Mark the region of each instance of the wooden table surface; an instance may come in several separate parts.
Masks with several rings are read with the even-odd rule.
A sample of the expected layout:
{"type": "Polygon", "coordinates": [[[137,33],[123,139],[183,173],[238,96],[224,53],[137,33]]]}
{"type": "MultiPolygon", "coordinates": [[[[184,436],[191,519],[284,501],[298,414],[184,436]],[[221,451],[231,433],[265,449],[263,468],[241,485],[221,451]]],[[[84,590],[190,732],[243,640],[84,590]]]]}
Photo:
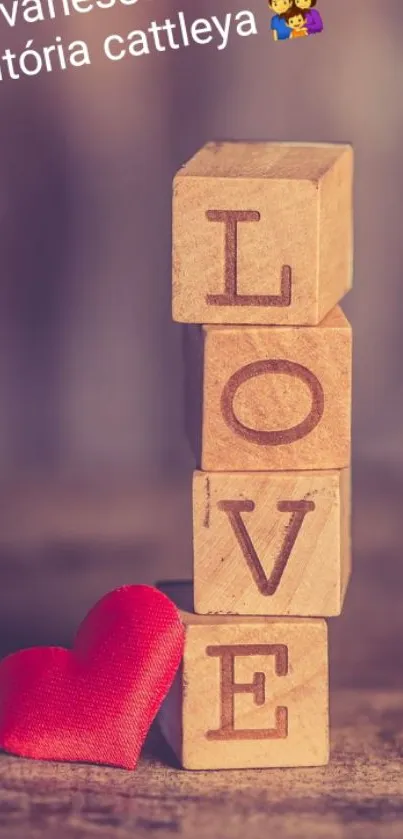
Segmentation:
{"type": "MultiPolygon", "coordinates": [[[[355,572],[343,617],[331,622],[332,762],[327,768],[187,773],[179,769],[156,729],[151,734],[138,770],[132,773],[102,767],[39,763],[0,755],[0,837],[62,839],[147,837],[197,839],[242,839],[247,831],[248,839],[340,839],[403,839],[403,644],[403,568],[401,514],[403,495],[403,479],[380,471],[360,469],[355,488],[355,572]]],[[[121,582],[151,582],[157,578],[191,576],[189,480],[179,480],[163,485],[90,487],[31,485],[4,487],[0,494],[0,621],[2,653],[33,643],[70,643],[74,626],[97,597],[121,582]]]]}

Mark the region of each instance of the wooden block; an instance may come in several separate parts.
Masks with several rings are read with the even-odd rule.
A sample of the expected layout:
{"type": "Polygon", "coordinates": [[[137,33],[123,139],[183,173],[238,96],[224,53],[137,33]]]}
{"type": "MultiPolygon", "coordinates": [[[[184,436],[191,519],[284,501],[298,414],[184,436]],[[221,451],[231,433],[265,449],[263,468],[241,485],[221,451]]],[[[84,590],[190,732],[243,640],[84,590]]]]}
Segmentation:
{"type": "Polygon", "coordinates": [[[353,220],[352,203],[353,171],[353,151],[350,146],[330,144],[240,143],[209,143],[178,172],[174,181],[173,198],[173,319],[180,322],[230,324],[318,324],[352,287],[353,220]]]}
{"type": "Polygon", "coordinates": [[[350,530],[350,469],[336,471],[279,473],[211,473],[195,472],[193,480],[194,586],[195,610],[200,614],[267,615],[333,617],[341,613],[351,571],[350,530]]]}
{"type": "Polygon", "coordinates": [[[202,429],[201,451],[196,451],[197,464],[205,471],[284,471],[344,468],[350,464],[352,335],[350,325],[338,306],[319,326],[294,328],[280,327],[226,327],[208,326],[195,332],[200,346],[199,359],[203,359],[203,394],[202,417],[194,401],[191,407],[196,409],[189,424],[197,429],[191,436],[197,447],[197,430],[202,429]]]}
{"type": "Polygon", "coordinates": [[[186,634],[183,666],[160,712],[160,725],[164,735],[185,769],[219,769],[326,765],[329,758],[328,692],[328,656],[327,627],[324,620],[315,619],[201,617],[191,613],[191,586],[169,587],[163,589],[181,608],[186,634]]]}

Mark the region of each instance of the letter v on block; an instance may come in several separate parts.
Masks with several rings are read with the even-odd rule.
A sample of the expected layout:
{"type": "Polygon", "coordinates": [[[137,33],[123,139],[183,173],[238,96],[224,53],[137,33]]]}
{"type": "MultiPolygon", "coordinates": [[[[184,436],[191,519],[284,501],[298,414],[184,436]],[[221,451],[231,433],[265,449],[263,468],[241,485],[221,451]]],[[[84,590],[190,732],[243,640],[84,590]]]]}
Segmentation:
{"type": "Polygon", "coordinates": [[[255,511],[255,505],[253,501],[245,501],[222,501],[218,503],[218,508],[227,514],[247,564],[260,593],[264,596],[274,596],[280,584],[288,561],[304,520],[307,513],[315,510],[315,502],[302,500],[298,501],[280,501],[277,505],[278,511],[292,514],[290,520],[281,549],[275,562],[271,575],[267,577],[241,514],[255,511]]]}
{"type": "Polygon", "coordinates": [[[333,617],[341,613],[351,571],[350,530],[350,469],[339,470],[272,472],[194,472],[193,482],[194,609],[198,615],[258,615],[308,617],[333,617]]]}

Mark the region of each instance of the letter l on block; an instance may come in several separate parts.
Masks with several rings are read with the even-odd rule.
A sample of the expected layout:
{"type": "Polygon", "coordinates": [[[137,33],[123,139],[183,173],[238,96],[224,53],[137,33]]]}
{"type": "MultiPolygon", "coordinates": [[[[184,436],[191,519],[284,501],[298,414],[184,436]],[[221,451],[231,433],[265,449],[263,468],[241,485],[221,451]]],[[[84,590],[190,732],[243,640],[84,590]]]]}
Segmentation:
{"type": "Polygon", "coordinates": [[[292,280],[292,270],[290,266],[284,265],[281,272],[281,290],[279,295],[238,295],[238,223],[245,222],[260,222],[261,216],[258,211],[208,210],[205,215],[210,222],[221,222],[225,224],[225,259],[224,263],[225,277],[225,292],[221,294],[206,294],[206,301],[208,305],[219,306],[253,306],[286,307],[291,306],[292,280]]]}

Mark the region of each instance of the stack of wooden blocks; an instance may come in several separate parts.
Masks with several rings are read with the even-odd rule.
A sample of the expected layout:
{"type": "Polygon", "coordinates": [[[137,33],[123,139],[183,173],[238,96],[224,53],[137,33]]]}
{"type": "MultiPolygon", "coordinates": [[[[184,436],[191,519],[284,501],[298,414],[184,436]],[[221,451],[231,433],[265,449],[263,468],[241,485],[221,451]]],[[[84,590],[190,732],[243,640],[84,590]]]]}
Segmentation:
{"type": "Polygon", "coordinates": [[[329,759],[328,619],[341,613],[351,571],[350,532],[350,480],[352,328],[337,304],[352,286],[352,227],[353,152],[350,146],[330,144],[210,143],[179,171],[174,181],[173,268],[173,319],[188,324],[186,350],[190,404],[189,429],[200,467],[193,479],[194,598],[186,607],[187,586],[169,591],[181,607],[187,634],[183,666],[159,716],[162,729],[184,768],[195,769],[324,765],[329,759]]]}

